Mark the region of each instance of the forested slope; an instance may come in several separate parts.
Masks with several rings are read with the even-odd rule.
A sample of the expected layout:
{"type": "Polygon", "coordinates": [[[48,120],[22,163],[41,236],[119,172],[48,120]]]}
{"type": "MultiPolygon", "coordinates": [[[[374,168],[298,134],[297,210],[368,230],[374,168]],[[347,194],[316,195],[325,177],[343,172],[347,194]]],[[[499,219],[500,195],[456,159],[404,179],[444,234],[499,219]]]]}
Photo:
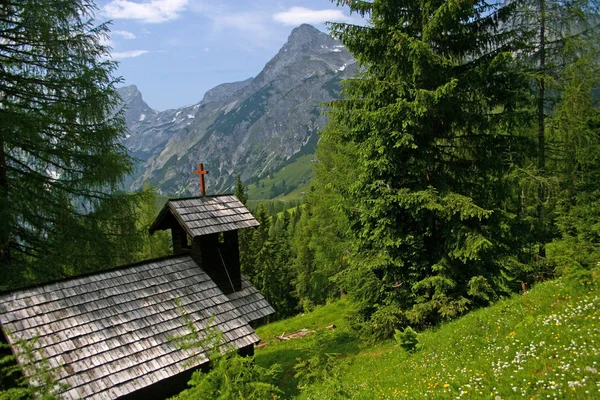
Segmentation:
{"type": "Polygon", "coordinates": [[[353,318],[366,334],[389,338],[398,326],[428,327],[452,319],[535,284],[539,280],[559,276],[561,265],[573,265],[586,270],[599,261],[600,121],[596,92],[599,82],[597,3],[591,1],[568,7],[559,2],[510,1],[501,6],[483,2],[474,3],[431,1],[426,4],[350,1],[350,10],[369,17],[370,25],[332,24],[332,31],[357,59],[362,71],[345,82],[344,98],[330,103],[329,123],[321,132],[314,164],[315,182],[305,196],[301,213],[266,222],[262,241],[255,241],[245,265],[249,274],[280,289],[281,282],[289,288],[270,298],[282,302],[280,317],[300,308],[308,310],[344,292],[357,307],[353,318]]]}

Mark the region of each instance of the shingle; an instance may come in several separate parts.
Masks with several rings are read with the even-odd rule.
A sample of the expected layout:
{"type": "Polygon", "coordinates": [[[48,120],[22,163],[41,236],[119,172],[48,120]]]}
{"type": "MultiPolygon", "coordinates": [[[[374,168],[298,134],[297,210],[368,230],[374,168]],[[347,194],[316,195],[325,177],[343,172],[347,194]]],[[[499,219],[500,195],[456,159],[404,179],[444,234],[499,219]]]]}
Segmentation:
{"type": "MultiPolygon", "coordinates": [[[[200,329],[204,328],[208,315],[216,315],[214,325],[221,323],[229,341],[253,332],[236,308],[234,302],[243,303],[244,296],[239,295],[230,300],[223,294],[203,271],[187,256],[180,256],[123,269],[118,272],[111,271],[84,278],[75,278],[69,281],[52,284],[54,291],[42,286],[43,295],[31,299],[29,307],[20,299],[28,298],[25,291],[0,295],[0,321],[13,335],[15,340],[41,333],[37,346],[44,349],[51,368],[64,365],[60,374],[70,389],[66,398],[91,397],[101,398],[111,393],[127,394],[134,387],[141,387],[161,379],[154,371],[161,365],[157,360],[167,361],[166,376],[185,369],[180,363],[189,357],[165,341],[173,333],[186,331],[185,324],[176,307],[173,295],[179,293],[183,307],[200,329]],[[43,310],[34,305],[42,301],[46,303],[43,310]],[[67,301],[58,296],[68,296],[67,301]],[[89,384],[91,380],[102,383],[89,384]],[[135,385],[121,383],[131,381],[135,385]],[[84,282],[94,282],[86,286],[84,282]]],[[[245,282],[242,291],[249,291],[245,282]]],[[[201,353],[198,362],[206,359],[201,353]]]]}
{"type": "MultiPolygon", "coordinates": [[[[58,375],[70,388],[65,398],[115,398],[208,361],[200,349],[185,351],[177,349],[169,339],[188,333],[182,312],[175,304],[175,298],[179,298],[184,311],[201,332],[208,325],[218,327],[230,344],[240,347],[257,342],[258,337],[247,323],[275,312],[272,308],[250,283],[243,277],[241,291],[225,296],[207,274],[201,270],[188,255],[159,260],[154,260],[115,270],[0,295],[0,323],[12,333],[10,340],[28,339],[39,334],[37,347],[45,350],[46,359],[52,368],[62,366],[58,375]]],[[[253,216],[233,195],[168,201],[167,206],[179,221],[189,224],[185,228],[194,235],[227,231],[259,225],[253,216]]],[[[15,350],[20,362],[29,362],[15,350]]]]}
{"type": "Polygon", "coordinates": [[[231,305],[239,310],[242,310],[241,314],[243,319],[247,322],[251,322],[259,319],[274,313],[275,311],[271,306],[257,290],[248,280],[246,277],[242,277],[242,290],[232,293],[227,295],[231,305]]]}
{"type": "Polygon", "coordinates": [[[233,196],[227,195],[226,196],[204,197],[177,200],[177,199],[170,200],[165,207],[169,209],[174,216],[184,224],[184,228],[193,236],[198,236],[208,234],[240,229],[259,225],[258,221],[255,219],[242,203],[233,196]]]}

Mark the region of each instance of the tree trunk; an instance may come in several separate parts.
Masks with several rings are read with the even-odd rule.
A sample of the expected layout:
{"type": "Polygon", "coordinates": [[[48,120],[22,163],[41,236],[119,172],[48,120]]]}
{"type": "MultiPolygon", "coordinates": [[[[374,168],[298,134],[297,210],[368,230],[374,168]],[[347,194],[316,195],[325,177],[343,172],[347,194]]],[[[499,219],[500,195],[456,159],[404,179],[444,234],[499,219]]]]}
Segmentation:
{"type": "MultiPolygon", "coordinates": [[[[544,112],[545,100],[545,53],[545,0],[540,0],[539,4],[540,12],[540,33],[539,31],[540,41],[539,47],[540,61],[539,70],[541,75],[539,80],[538,109],[538,169],[541,177],[545,176],[545,116],[544,112]]],[[[543,203],[545,196],[545,191],[544,182],[539,183],[538,194],[537,214],[539,226],[539,250],[538,255],[545,258],[545,247],[546,237],[544,223],[544,214],[543,203]]]]}
{"type": "Polygon", "coordinates": [[[0,207],[1,205],[0,214],[0,267],[1,273],[8,273],[10,266],[10,228],[8,211],[9,195],[9,186],[4,143],[0,135],[0,207]]]}

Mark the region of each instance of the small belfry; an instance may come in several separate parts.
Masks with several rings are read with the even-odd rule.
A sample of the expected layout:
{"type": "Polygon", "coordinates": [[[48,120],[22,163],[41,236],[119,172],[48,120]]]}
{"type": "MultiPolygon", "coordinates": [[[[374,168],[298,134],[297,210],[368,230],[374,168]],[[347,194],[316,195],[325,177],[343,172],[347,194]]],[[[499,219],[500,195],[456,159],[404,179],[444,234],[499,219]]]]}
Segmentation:
{"type": "MultiPolygon", "coordinates": [[[[165,205],[148,231],[152,234],[158,230],[171,230],[174,254],[189,254],[196,262],[214,281],[224,294],[235,292],[241,289],[242,279],[239,252],[238,230],[258,226],[258,222],[246,207],[234,195],[228,195],[204,196],[178,199],[170,199],[165,205]]],[[[198,171],[205,171],[201,163],[196,174],[200,175],[201,183],[201,191],[205,191],[202,179],[204,174],[198,171]]]]}
{"type": "Polygon", "coordinates": [[[206,196],[204,177],[208,172],[201,162],[196,173],[200,178],[201,196],[175,199],[169,199],[150,228],[150,233],[159,230],[171,230],[173,242],[173,255],[60,281],[0,294],[0,341],[10,345],[18,361],[26,367],[24,371],[34,371],[29,364],[37,362],[19,347],[19,341],[35,338],[34,351],[44,355],[49,367],[57,373],[58,383],[66,386],[59,396],[67,400],[81,399],[161,400],[184,390],[193,372],[208,362],[208,356],[202,348],[181,349],[173,345],[172,338],[189,333],[189,326],[180,313],[185,312],[200,334],[209,326],[222,332],[224,347],[237,349],[241,355],[251,355],[259,338],[252,327],[275,311],[248,279],[241,274],[237,230],[259,226],[258,222],[244,205],[233,195],[206,196]],[[176,303],[179,298],[180,310],[176,303]]]}

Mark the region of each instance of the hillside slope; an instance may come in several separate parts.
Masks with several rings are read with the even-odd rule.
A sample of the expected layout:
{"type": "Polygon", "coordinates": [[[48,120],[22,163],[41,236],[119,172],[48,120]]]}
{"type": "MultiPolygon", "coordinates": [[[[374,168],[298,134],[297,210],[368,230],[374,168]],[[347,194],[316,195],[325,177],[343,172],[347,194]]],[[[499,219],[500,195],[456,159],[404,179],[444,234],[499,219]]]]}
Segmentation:
{"type": "Polygon", "coordinates": [[[285,367],[281,385],[287,396],[312,399],[347,398],[357,399],[390,398],[418,399],[427,398],[447,399],[452,398],[568,398],[581,399],[600,398],[600,274],[585,274],[543,283],[524,294],[503,300],[488,308],[473,312],[457,320],[419,334],[422,350],[410,354],[399,347],[395,341],[369,346],[344,328],[328,331],[324,327],[343,318],[344,311],[336,304],[317,310],[321,320],[316,322],[308,314],[259,328],[257,333],[268,341],[277,333],[294,331],[303,327],[318,330],[313,336],[285,341],[274,340],[256,353],[256,360],[261,366],[277,361],[285,367]],[[330,364],[312,365],[312,372],[327,372],[298,392],[295,365],[300,360],[314,359],[319,354],[330,353],[330,364]],[[326,312],[327,307],[336,307],[334,312],[326,312]]]}

